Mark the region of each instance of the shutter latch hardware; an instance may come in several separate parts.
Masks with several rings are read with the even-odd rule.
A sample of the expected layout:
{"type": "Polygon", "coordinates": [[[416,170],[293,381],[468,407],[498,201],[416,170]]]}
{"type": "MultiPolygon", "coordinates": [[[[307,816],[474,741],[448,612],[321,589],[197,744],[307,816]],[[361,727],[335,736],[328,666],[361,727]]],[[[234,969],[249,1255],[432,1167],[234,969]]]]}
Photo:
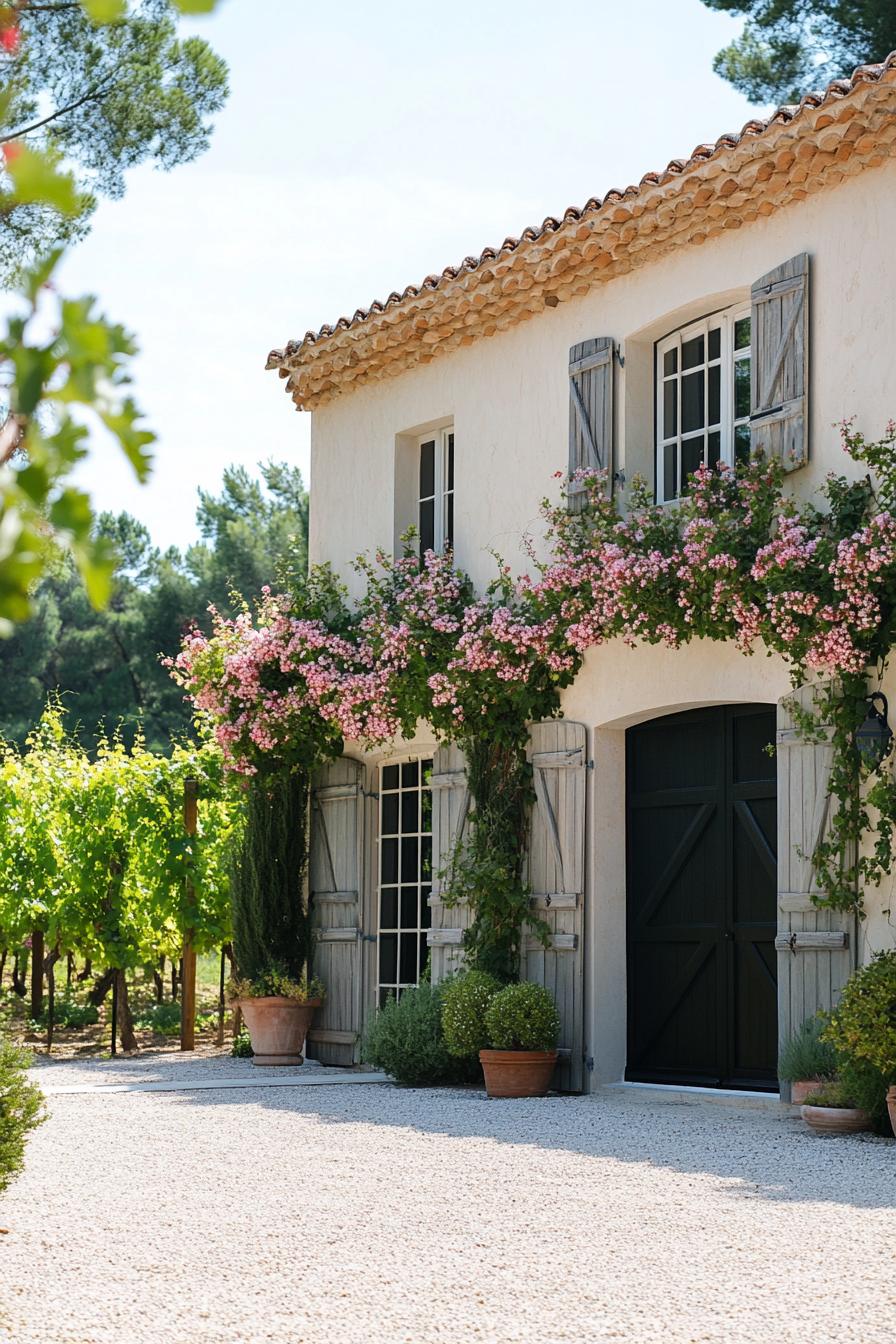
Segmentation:
{"type": "Polygon", "coordinates": [[[795,956],[797,952],[797,936],[796,932],[791,932],[788,943],[791,954],[795,956]]]}
{"type": "Polygon", "coordinates": [[[620,367],[624,368],[625,364],[625,358],[621,351],[619,345],[614,345],[614,356],[620,367]]]}

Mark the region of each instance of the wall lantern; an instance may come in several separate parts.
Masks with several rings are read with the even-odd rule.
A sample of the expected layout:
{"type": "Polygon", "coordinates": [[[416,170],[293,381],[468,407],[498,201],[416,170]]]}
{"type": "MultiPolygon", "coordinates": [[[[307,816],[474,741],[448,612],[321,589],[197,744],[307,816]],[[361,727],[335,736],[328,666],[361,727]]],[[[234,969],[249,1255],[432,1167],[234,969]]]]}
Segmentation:
{"type": "Polygon", "coordinates": [[[887,721],[888,705],[886,696],[879,691],[868,697],[865,720],[855,731],[854,738],[855,744],[863,763],[870,771],[879,767],[891,750],[893,739],[893,733],[887,721]],[[882,703],[882,710],[878,709],[875,702],[882,703]]]}

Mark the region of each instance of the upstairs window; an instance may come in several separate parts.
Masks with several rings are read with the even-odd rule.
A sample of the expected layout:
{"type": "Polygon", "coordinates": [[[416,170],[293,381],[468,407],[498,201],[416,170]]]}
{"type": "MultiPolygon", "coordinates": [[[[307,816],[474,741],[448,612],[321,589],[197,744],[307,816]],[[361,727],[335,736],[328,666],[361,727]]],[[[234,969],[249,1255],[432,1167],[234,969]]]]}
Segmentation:
{"type": "Polygon", "coordinates": [[[454,431],[449,427],[421,437],[419,447],[418,527],[420,538],[421,556],[427,549],[442,553],[453,548],[454,512],[454,431]]]}
{"type": "Polygon", "coordinates": [[[658,502],[671,502],[687,493],[687,478],[702,464],[733,463],[750,460],[751,309],[748,304],[698,321],[673,333],[657,343],[657,449],[656,494],[658,502]]]}

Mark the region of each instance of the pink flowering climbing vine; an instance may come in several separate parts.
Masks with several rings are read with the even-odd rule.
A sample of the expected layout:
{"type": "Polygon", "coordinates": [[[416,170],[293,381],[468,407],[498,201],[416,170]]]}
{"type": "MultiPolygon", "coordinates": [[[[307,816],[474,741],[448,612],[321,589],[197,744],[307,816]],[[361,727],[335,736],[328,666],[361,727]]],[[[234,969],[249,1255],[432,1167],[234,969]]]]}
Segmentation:
{"type": "Polygon", "coordinates": [[[356,562],[367,591],[352,609],[331,571],[319,568],[295,593],[266,593],[258,609],[228,621],[216,616],[212,636],[190,633],[172,670],[216,735],[232,768],[245,774],[304,768],[340,754],[344,739],[381,745],[426,718],[442,739],[458,741],[467,756],[477,819],[473,840],[452,866],[454,887],[475,909],[469,944],[481,963],[512,977],[523,923],[532,922],[520,870],[531,785],[526,759],[527,723],[560,713],[560,691],[574,679],[586,650],[612,639],[679,647],[695,638],[734,642],[744,654],[777,653],[790,665],[795,685],[813,675],[835,681],[841,690],[821,696],[818,712],[834,723],[836,815],[833,836],[815,855],[823,903],[851,908],[860,905],[860,881],[878,881],[893,859],[889,838],[896,807],[888,777],[881,775],[861,800],[861,766],[851,737],[864,700],[866,668],[884,661],[894,640],[896,613],[896,424],[879,441],[866,441],[847,421],[840,427],[844,451],[872,473],[860,480],[828,475],[816,504],[795,500],[777,461],[698,470],[676,509],[654,504],[643,483],[634,482],[624,516],[598,473],[579,473],[575,509],[543,502],[547,557],[519,580],[500,561],[496,580],[481,597],[448,556],[416,555],[411,543],[396,561],[383,554],[356,562]],[[848,847],[869,827],[877,836],[873,856],[845,862],[848,847]]]}

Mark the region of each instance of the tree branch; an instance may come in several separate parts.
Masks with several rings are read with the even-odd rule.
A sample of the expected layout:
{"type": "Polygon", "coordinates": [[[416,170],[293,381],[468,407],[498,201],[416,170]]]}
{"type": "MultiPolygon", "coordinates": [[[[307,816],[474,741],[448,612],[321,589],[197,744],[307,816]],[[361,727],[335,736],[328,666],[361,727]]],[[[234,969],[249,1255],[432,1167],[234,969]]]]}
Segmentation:
{"type": "Polygon", "coordinates": [[[4,465],[11,459],[22,440],[27,422],[24,417],[9,413],[0,431],[0,466],[4,465]]]}
{"type": "Polygon", "coordinates": [[[95,85],[80,98],[68,105],[57,109],[40,120],[6,135],[0,135],[0,144],[19,139],[66,114],[99,97],[113,84],[113,77],[109,76],[106,80],[95,85]]]}

